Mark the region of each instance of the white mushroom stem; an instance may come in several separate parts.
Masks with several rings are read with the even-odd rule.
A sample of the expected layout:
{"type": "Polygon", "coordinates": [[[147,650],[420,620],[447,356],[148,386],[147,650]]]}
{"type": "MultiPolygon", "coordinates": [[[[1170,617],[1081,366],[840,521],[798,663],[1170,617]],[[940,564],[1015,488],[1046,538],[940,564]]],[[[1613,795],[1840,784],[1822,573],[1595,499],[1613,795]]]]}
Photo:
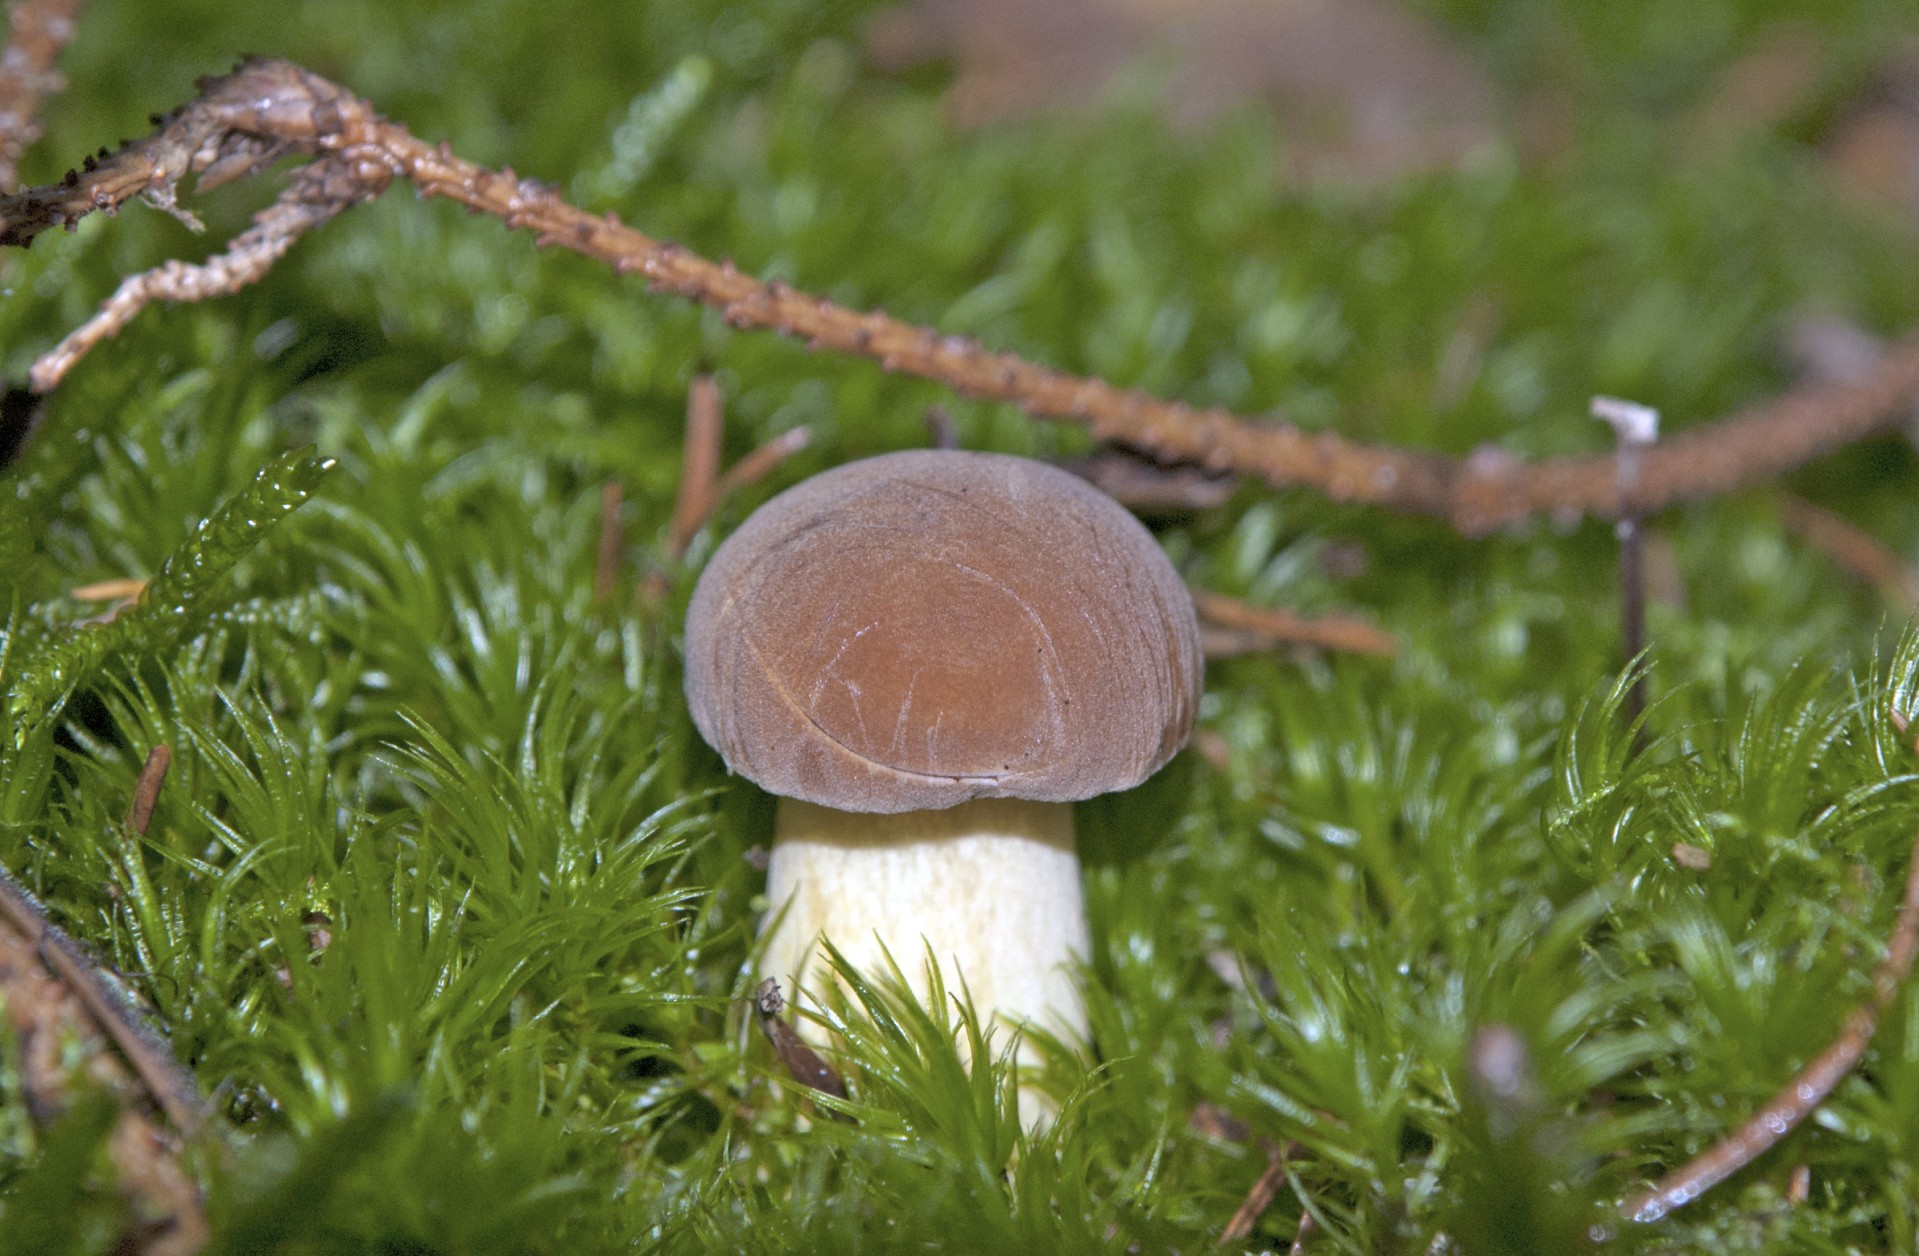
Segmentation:
{"type": "Polygon", "coordinates": [[[949,994],[958,994],[962,978],[977,1010],[1007,1027],[1029,1022],[1073,1044],[1089,1036],[1075,967],[1090,950],[1070,804],[982,798],[944,810],[881,814],[849,813],[782,797],[768,870],[771,932],[766,941],[762,971],[811,1004],[831,979],[818,940],[826,936],[863,975],[879,978],[889,972],[882,943],[922,1000],[927,994],[925,963],[929,945],[949,994]]]}

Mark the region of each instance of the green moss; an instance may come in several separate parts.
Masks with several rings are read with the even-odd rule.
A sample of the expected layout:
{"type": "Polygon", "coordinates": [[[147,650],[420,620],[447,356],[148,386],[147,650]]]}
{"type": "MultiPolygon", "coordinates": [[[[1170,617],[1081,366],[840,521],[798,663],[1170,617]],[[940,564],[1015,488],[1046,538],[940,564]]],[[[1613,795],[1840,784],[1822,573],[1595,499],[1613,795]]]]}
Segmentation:
{"type": "MultiPolygon", "coordinates": [[[[697,741],[679,696],[678,615],[710,536],[684,562],[665,553],[688,378],[710,370],[725,390],[730,456],[804,422],[810,450],[720,513],[717,535],[778,487],[840,460],[923,442],[923,408],[945,405],[967,444],[1051,457],[1084,449],[1084,435],[723,322],[447,206],[396,193],[304,239],[265,282],[226,302],[149,311],[61,386],[24,458],[1,472],[0,858],[142,991],[217,1104],[235,1154],[202,1164],[224,1251],[1201,1250],[1220,1232],[1267,1157],[1189,1124],[1210,1103],[1298,1151],[1248,1249],[1283,1247],[1308,1208],[1324,1251],[1553,1250],[1580,1240],[1618,1198],[1729,1130],[1833,1034],[1869,987],[1919,823],[1919,764],[1885,715],[1919,690],[1919,649],[1877,595],[1783,528],[1769,488],[1672,510],[1654,523],[1679,598],[1653,604],[1645,722],[1624,722],[1614,541],[1598,524],[1464,540],[1437,523],[1253,488],[1161,531],[1195,584],[1271,604],[1366,612],[1401,637],[1397,657],[1240,658],[1212,668],[1202,722],[1225,749],[1223,768],[1189,755],[1139,791],[1082,805],[1096,1057],[1051,1070],[1063,1119],[1038,1139],[1013,1128],[1004,1074],[963,1069],[951,1039],[976,1027],[856,985],[839,1120],[796,1097],[744,1010],[770,807],[697,741]],[[625,486],[627,549],[613,600],[592,594],[601,485],[625,486]],[[1525,1087],[1492,1094],[1470,1066],[1487,1027],[1508,1026],[1530,1056],[1525,1087]],[[75,585],[152,574],[148,602],[108,626],[81,627],[75,585]],[[120,823],[146,750],[161,741],[176,755],[152,827],[137,839],[120,823]],[[1711,855],[1703,871],[1673,861],[1678,841],[1711,855]]],[[[1781,332],[1806,308],[1836,310],[1885,335],[1919,320],[1919,231],[1835,193],[1813,141],[1913,20],[1906,4],[1429,0],[1519,117],[1550,91],[1573,144],[1547,162],[1498,144],[1463,168],[1364,190],[1287,185],[1280,124],[1250,108],[1197,135],[1170,130],[1136,82],[1095,110],[955,132],[942,118],[942,68],[886,78],[860,52],[867,4],[610,4],[602,0],[292,7],[96,0],[27,177],[45,180],[250,51],[291,56],[361,92],[423,136],[550,181],[707,255],[1118,383],[1456,454],[1490,441],[1526,457],[1606,447],[1585,401],[1603,391],[1656,403],[1676,430],[1778,391],[1781,332]],[[1684,120],[1788,16],[1826,49],[1825,84],[1778,126],[1702,151],[1684,120]]],[[[1864,1069],[1783,1149],[1661,1228],[1617,1231],[1618,1250],[1903,1251],[1919,1232],[1919,996],[1898,1001],[1864,1069]],[[1786,1205],[1792,1165],[1811,1166],[1811,1198],[1786,1205]]],[[[265,201],[268,187],[223,188],[204,203],[213,241],[138,207],[1,259],[0,343],[14,377],[134,268],[205,252],[265,201]]],[[[84,1250],[111,1242],[114,1196],[66,1170],[98,1149],[90,1108],[44,1130],[27,1119],[0,1043],[0,1229],[84,1250]]],[[[1919,546],[1910,451],[1888,438],[1796,475],[1790,487],[1862,520],[1902,555],[1919,546]]]]}

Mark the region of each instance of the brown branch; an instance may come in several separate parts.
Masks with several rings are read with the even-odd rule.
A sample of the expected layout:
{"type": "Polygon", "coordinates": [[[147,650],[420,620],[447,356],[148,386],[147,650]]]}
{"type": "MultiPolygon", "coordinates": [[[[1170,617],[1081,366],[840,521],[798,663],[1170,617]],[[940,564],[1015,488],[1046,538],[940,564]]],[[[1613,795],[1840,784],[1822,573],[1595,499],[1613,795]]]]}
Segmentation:
{"type": "Polygon", "coordinates": [[[603,486],[596,553],[594,584],[595,601],[606,602],[611,599],[617,579],[622,539],[621,512],[624,498],[622,485],[616,480],[610,480],[603,486]]]}
{"type": "Polygon", "coordinates": [[[147,578],[134,577],[108,580],[75,587],[68,591],[68,596],[77,601],[135,601],[144,591],[148,583],[147,578]]]}
{"type": "Polygon", "coordinates": [[[207,1112],[195,1080],[175,1061],[164,1043],[106,980],[80,946],[50,922],[31,896],[4,871],[0,871],[0,920],[36,951],[42,963],[59,979],[100,1030],[115,1044],[158,1106],[184,1135],[196,1133],[207,1112]]]}
{"type": "Polygon", "coordinates": [[[1224,1142],[1243,1143],[1250,1142],[1254,1135],[1251,1126],[1219,1105],[1208,1101],[1200,1101],[1189,1115],[1188,1128],[1202,1136],[1224,1142]]]}
{"type": "Polygon", "coordinates": [[[48,922],[30,896],[9,877],[0,872],[0,1008],[20,1043],[20,1084],[29,1107],[38,1121],[52,1119],[71,1102],[79,1073],[120,1100],[120,1111],[107,1141],[107,1151],[133,1215],[117,1250],[144,1252],[151,1256],[185,1256],[204,1247],[209,1231],[196,1186],[180,1164],[178,1140],[154,1124],[141,1101],[142,1091],[166,1112],[181,1135],[190,1137],[201,1119],[201,1106],[192,1082],[143,1029],[70,940],[48,922]],[[121,1050],[118,1056],[101,1041],[101,1030],[121,1050]],[[124,1067],[131,1064],[139,1085],[124,1067]]]}
{"type": "Polygon", "coordinates": [[[811,429],[803,425],[786,430],[749,452],[719,477],[715,494],[715,507],[733,494],[758,482],[792,456],[807,446],[811,437],[811,429]]]}
{"type": "Polygon", "coordinates": [[[1631,1220],[1644,1223],[1657,1221],[1743,1168],[1779,1142],[1818,1108],[1861,1060],[1873,1038],[1880,1017],[1896,997],[1919,951],[1919,837],[1915,837],[1904,897],[1884,956],[1874,971],[1872,997],[1853,1012],[1834,1041],[1803,1067],[1776,1096],[1736,1130],[1647,1190],[1625,1201],[1620,1210],[1631,1220]]]}
{"type": "Polygon", "coordinates": [[[1303,1209],[1296,1228],[1294,1238],[1288,1249],[1289,1256],[1304,1256],[1307,1242],[1316,1231],[1317,1227],[1313,1213],[1303,1209]]]}
{"type": "Polygon", "coordinates": [[[42,102],[65,87],[64,77],[55,70],[55,61],[72,36],[82,0],[19,0],[8,12],[9,35],[4,54],[0,54],[0,192],[15,189],[19,159],[44,132],[39,119],[42,102]]]}
{"type": "Polygon", "coordinates": [[[1810,1191],[1810,1167],[1808,1163],[1802,1162],[1793,1166],[1788,1178],[1786,1198],[1789,1206],[1799,1206],[1808,1202],[1810,1191]]]}
{"type": "Polygon", "coordinates": [[[937,450],[951,451],[960,449],[960,439],[956,424],[950,412],[943,406],[934,405],[927,408],[923,417],[931,447],[937,450]]]}
{"type": "Polygon", "coordinates": [[[1845,518],[1790,494],[1780,501],[1781,520],[1787,528],[1853,574],[1871,583],[1888,599],[1909,613],[1919,608],[1919,578],[1896,552],[1845,518]]]}
{"type": "Polygon", "coordinates": [[[126,820],[127,827],[137,835],[144,836],[148,831],[171,761],[170,747],[163,743],[158,743],[151,749],[138,778],[126,820]]]}
{"type": "Polygon", "coordinates": [[[1191,513],[1224,505],[1236,491],[1239,482],[1236,476],[1212,474],[1192,466],[1166,466],[1127,450],[1105,450],[1063,463],[1061,467],[1081,477],[1134,513],[1148,516],[1191,513]]]}
{"type": "Polygon", "coordinates": [[[198,265],[174,260],[123,280],[99,311],[34,363],[29,373],[29,386],[37,393],[49,392],[91,350],[118,333],[152,302],[187,303],[233,294],[262,278],[300,237],[350,206],[377,195],[384,183],[357,178],[343,157],[325,157],[297,171],[277,200],[255,216],[254,225],[232,241],[228,249],[198,265]]]}
{"type": "Polygon", "coordinates": [[[559,245],[645,279],[650,286],[720,309],[733,327],[776,330],[820,349],[875,360],[884,368],[938,380],[966,395],[1017,404],[1037,418],[1080,424],[1098,438],[1150,452],[1163,460],[1256,476],[1276,487],[1305,487],[1330,497],[1437,515],[1467,533],[1486,532],[1545,512],[1561,518],[1641,513],[1770,478],[1898,422],[1919,392],[1919,336],[1898,344],[1862,381],[1804,388],[1726,419],[1694,428],[1646,452],[1637,486],[1627,501],[1610,455],[1526,463],[1494,452],[1461,460],[1427,452],[1372,446],[1187,405],[1051,369],[873,311],[859,313],[776,281],[767,282],[568,204],[546,185],[475,165],[379,116],[367,102],[283,60],[252,60],[230,75],[203,83],[201,95],[165,120],[157,133],[71,173],[63,183],[0,198],[0,244],[25,244],[40,232],[140,196],[171,210],[181,178],[197,172],[202,186],[252,172],[286,151],[336,154],[344,174],[373,196],[393,177],[534,234],[542,245],[559,245]]]}
{"type": "Polygon", "coordinates": [[[1221,655],[1245,653],[1287,643],[1350,652],[1385,655],[1397,652],[1397,637],[1361,619],[1349,616],[1304,617],[1285,610],[1259,607],[1212,592],[1192,590],[1195,608],[1201,618],[1203,633],[1210,625],[1227,631],[1223,634],[1214,634],[1221,655]]]}
{"type": "Polygon", "coordinates": [[[710,516],[718,500],[717,488],[723,432],[723,403],[717,386],[709,375],[695,376],[688,390],[681,475],[668,530],[668,550],[676,558],[684,556],[698,532],[710,516]]]}
{"type": "Polygon", "coordinates": [[[1267,1155],[1267,1165],[1249,1189],[1246,1196],[1222,1231],[1218,1241],[1220,1246],[1240,1242],[1247,1238],[1276,1197],[1279,1189],[1286,1181],[1287,1160],[1292,1144],[1277,1144],[1262,1138],[1262,1146],[1267,1155]]]}

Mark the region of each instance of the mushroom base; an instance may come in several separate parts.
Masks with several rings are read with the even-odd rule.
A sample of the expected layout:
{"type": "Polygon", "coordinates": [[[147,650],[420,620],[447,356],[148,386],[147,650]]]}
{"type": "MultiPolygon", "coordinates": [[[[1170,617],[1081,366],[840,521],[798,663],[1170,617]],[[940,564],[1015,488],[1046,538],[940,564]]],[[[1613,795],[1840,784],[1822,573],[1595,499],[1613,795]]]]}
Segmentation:
{"type": "Polygon", "coordinates": [[[982,798],[944,810],[883,814],[849,813],[782,797],[768,870],[769,924],[762,973],[778,979],[793,998],[816,1004],[828,974],[819,939],[827,936],[855,968],[872,978],[888,974],[888,952],[918,996],[927,996],[926,961],[929,948],[949,992],[958,993],[962,978],[977,1010],[1007,1026],[1030,1022],[1070,1043],[1083,1043],[1089,1034],[1075,966],[1090,951],[1070,804],[982,798]]]}

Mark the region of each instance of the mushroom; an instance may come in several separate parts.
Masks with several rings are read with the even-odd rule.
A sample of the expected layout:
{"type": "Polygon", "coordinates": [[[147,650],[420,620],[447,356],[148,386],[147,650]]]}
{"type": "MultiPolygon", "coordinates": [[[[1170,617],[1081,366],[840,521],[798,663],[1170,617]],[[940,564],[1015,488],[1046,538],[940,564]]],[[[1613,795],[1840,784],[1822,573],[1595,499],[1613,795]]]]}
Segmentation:
{"type": "Polygon", "coordinates": [[[921,958],[929,948],[950,988],[964,983],[979,1011],[1007,1025],[1030,1023],[1074,1043],[1089,1030],[1074,965],[1089,949],[1070,802],[1139,785],[1186,742],[1200,692],[1202,663],[1194,611],[1185,587],[1147,530],[1112,500],[1059,468],[1003,454],[915,450],[842,465],[780,494],[755,512],[716,552],[694,592],[686,620],[686,693],[696,726],[732,769],[779,796],[767,887],[770,903],[762,973],[814,998],[820,939],[825,936],[861,971],[880,971],[889,952],[924,998],[921,958]]]}

